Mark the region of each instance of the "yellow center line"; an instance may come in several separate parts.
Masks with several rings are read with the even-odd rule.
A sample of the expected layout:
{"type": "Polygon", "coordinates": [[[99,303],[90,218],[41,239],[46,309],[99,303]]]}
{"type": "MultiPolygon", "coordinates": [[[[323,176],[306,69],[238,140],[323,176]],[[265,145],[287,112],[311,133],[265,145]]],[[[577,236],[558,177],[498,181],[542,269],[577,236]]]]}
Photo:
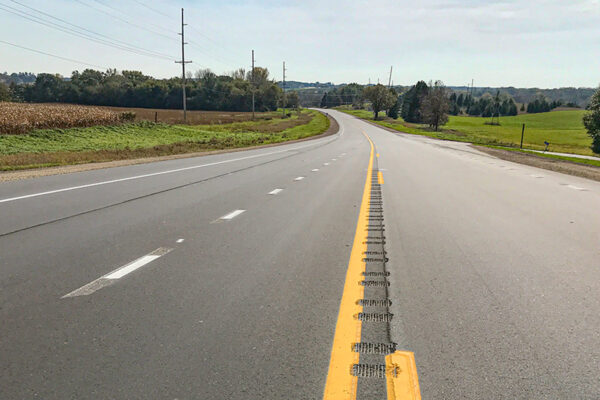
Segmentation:
{"type": "Polygon", "coordinates": [[[386,366],[387,396],[388,400],[421,400],[420,390],[415,360],[414,353],[406,351],[397,351],[394,353],[386,356],[386,366]]]}
{"type": "Polygon", "coordinates": [[[359,363],[359,353],[352,350],[352,344],[360,342],[362,322],[353,316],[363,311],[363,307],[357,302],[364,297],[364,287],[358,284],[362,278],[361,274],[365,271],[365,263],[363,259],[363,252],[367,250],[366,237],[367,220],[370,197],[372,168],[374,155],[374,145],[369,136],[362,132],[369,142],[371,148],[367,173],[354,241],[351,253],[334,336],[329,367],[323,399],[328,400],[356,400],[356,395],[358,378],[351,373],[352,366],[359,363]]]}

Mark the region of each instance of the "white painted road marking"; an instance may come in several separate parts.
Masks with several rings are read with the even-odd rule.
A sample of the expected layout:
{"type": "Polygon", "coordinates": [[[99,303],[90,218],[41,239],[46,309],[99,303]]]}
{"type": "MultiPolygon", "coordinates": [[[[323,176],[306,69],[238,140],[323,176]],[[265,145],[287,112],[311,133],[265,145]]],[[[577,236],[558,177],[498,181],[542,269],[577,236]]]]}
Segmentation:
{"type": "Polygon", "coordinates": [[[111,285],[115,281],[127,275],[172,251],[172,248],[159,248],[154,251],[101,277],[67,294],[61,297],[64,298],[89,295],[102,288],[111,285]]]}
{"type": "Polygon", "coordinates": [[[571,189],[572,189],[580,191],[587,191],[587,189],[583,188],[573,185],[568,185],[566,186],[570,188],[571,189]]]}
{"type": "Polygon", "coordinates": [[[267,194],[271,195],[276,195],[282,191],[284,190],[282,189],[276,188],[278,189],[275,189],[267,194]]]}
{"type": "Polygon", "coordinates": [[[181,238],[177,240],[176,243],[181,243],[185,240],[182,238],[181,238]]]}
{"type": "Polygon", "coordinates": [[[230,213],[219,218],[221,220],[230,220],[238,216],[246,211],[247,210],[239,210],[239,209],[230,213]]]}
{"type": "Polygon", "coordinates": [[[328,163],[324,163],[323,165],[327,166],[331,164],[328,163]]]}
{"type": "Polygon", "coordinates": [[[302,176],[300,176],[296,178],[295,177],[294,181],[299,181],[304,179],[304,177],[302,176]]]}
{"type": "Polygon", "coordinates": [[[332,161],[337,161],[337,159],[333,158],[332,161]]]}
{"type": "Polygon", "coordinates": [[[530,174],[531,177],[536,178],[544,178],[544,176],[535,174],[530,174]]]}
{"type": "Polygon", "coordinates": [[[158,172],[140,175],[117,179],[70,187],[53,190],[26,195],[2,199],[0,199],[0,203],[4,203],[19,200],[47,195],[69,191],[116,183],[162,175],[190,170],[217,165],[261,157],[297,150],[316,145],[312,142],[311,144],[278,151],[271,152],[226,160],[199,165],[174,169],[158,172]]]}
{"type": "Polygon", "coordinates": [[[313,169],[310,171],[314,172],[318,172],[320,170],[318,169],[313,169]]]}

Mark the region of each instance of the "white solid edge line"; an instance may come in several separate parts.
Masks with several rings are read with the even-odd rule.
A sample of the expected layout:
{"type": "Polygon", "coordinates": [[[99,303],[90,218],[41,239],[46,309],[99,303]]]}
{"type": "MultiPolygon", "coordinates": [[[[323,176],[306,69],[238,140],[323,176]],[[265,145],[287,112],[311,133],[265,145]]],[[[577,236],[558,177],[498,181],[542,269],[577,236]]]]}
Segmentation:
{"type": "Polygon", "coordinates": [[[276,188],[278,189],[275,189],[268,193],[270,195],[275,195],[281,192],[282,191],[284,190],[282,189],[276,188]]]}
{"type": "Polygon", "coordinates": [[[159,248],[154,251],[110,272],[107,274],[61,297],[63,298],[89,295],[102,288],[109,285],[114,281],[119,279],[132,272],[172,251],[172,248],[159,248]]]}
{"type": "Polygon", "coordinates": [[[221,220],[230,220],[245,212],[247,210],[242,210],[238,209],[238,210],[233,211],[219,218],[221,220]]]}
{"type": "Polygon", "coordinates": [[[299,181],[304,179],[304,177],[302,176],[298,176],[300,177],[297,177],[293,180],[295,181],[299,181]]]}
{"type": "Polygon", "coordinates": [[[316,145],[314,142],[310,144],[296,147],[288,149],[260,154],[215,162],[199,165],[169,170],[146,174],[111,180],[76,186],[69,187],[48,191],[9,198],[0,199],[0,203],[8,202],[47,195],[52,194],[69,191],[115,183],[138,179],[161,175],[173,173],[200,168],[217,165],[238,161],[271,155],[300,149],[316,145]]]}

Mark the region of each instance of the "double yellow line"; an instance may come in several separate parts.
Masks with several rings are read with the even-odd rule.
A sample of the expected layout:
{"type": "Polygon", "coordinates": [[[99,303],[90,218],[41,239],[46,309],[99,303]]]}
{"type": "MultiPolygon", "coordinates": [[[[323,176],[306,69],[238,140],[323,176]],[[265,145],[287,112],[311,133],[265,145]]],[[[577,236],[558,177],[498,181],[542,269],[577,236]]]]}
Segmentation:
{"type": "MultiPolygon", "coordinates": [[[[352,366],[359,363],[359,353],[353,350],[352,344],[361,342],[361,334],[362,322],[354,316],[363,311],[363,306],[359,304],[359,300],[364,298],[364,286],[358,284],[363,278],[362,274],[365,270],[364,253],[367,249],[367,226],[371,188],[371,178],[373,170],[374,144],[367,134],[362,132],[369,142],[371,148],[366,180],[352,249],[346,276],[334,337],[328,373],[323,400],[356,400],[358,378],[351,373],[352,366]]],[[[386,371],[388,400],[411,399],[420,399],[418,381],[413,354],[408,352],[397,352],[386,357],[386,371]]],[[[383,178],[379,173],[378,181],[383,184],[383,178]]]]}

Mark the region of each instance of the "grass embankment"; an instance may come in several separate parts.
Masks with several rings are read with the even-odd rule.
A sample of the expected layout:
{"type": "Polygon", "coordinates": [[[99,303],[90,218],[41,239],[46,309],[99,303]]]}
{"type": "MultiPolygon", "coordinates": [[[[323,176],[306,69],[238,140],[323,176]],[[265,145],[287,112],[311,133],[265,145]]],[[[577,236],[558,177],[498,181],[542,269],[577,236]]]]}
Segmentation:
{"type": "Polygon", "coordinates": [[[389,119],[384,116],[382,120],[373,121],[373,116],[371,112],[364,110],[353,110],[341,109],[340,111],[371,121],[383,126],[402,132],[427,136],[439,139],[468,142],[476,144],[515,147],[520,146],[522,124],[526,123],[526,127],[523,146],[529,149],[544,150],[546,141],[550,142],[549,151],[561,152],[586,155],[594,155],[590,148],[591,144],[591,139],[587,134],[582,122],[583,110],[567,110],[533,114],[527,114],[500,118],[501,126],[486,125],[490,118],[459,116],[449,116],[449,122],[437,133],[425,125],[405,123],[402,119],[395,120],[389,119]]]}
{"type": "Polygon", "coordinates": [[[304,110],[299,114],[295,112],[291,118],[241,122],[218,125],[170,125],[145,122],[112,126],[98,126],[83,128],[36,130],[28,134],[16,135],[0,135],[0,170],[5,171],[54,166],[158,156],[223,149],[230,149],[276,143],[304,138],[324,133],[329,127],[329,119],[320,113],[310,110],[304,110]]]}

